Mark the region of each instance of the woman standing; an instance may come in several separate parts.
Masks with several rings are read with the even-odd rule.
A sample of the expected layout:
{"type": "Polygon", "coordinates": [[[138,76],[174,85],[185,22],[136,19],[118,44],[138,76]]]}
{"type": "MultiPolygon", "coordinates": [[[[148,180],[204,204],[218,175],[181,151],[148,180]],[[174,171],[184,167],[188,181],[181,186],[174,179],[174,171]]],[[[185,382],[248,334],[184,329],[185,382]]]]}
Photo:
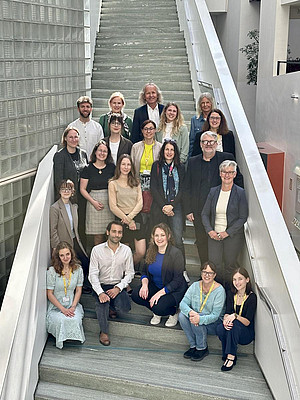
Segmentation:
{"type": "Polygon", "coordinates": [[[184,166],[180,162],[179,150],[175,141],[166,140],[163,144],[159,154],[159,160],[154,162],[151,171],[150,185],[153,201],[151,208],[151,224],[153,226],[161,222],[167,223],[170,227],[173,233],[176,247],[180,249],[185,259],[185,252],[182,237],[183,233],[184,219],[182,210],[183,192],[183,184],[185,172],[184,166]]]}
{"type": "Polygon", "coordinates": [[[132,300],[138,304],[147,307],[154,313],[152,318],[150,324],[155,325],[159,324],[161,320],[161,316],[169,316],[165,324],[168,328],[176,325],[178,321],[178,317],[177,308],[187,288],[187,284],[183,276],[184,266],[184,262],[182,254],[173,244],[172,232],[166,224],[160,223],[153,228],[149,247],[146,256],[146,269],[141,277],[141,286],[134,289],[132,295],[132,300]]]}
{"type": "Polygon", "coordinates": [[[110,150],[107,144],[104,140],[102,140],[96,144],[91,155],[91,161],[87,167],[85,167],[81,174],[80,189],[82,195],[87,200],[86,215],[86,234],[94,235],[94,244],[96,245],[105,241],[105,233],[108,223],[113,220],[113,215],[109,209],[108,200],[108,181],[114,176],[115,166],[112,159],[110,150]]]}
{"type": "Polygon", "coordinates": [[[209,113],[214,107],[214,103],[213,96],[208,92],[204,92],[206,93],[201,94],[198,100],[197,105],[197,115],[191,118],[191,124],[189,138],[189,157],[191,157],[193,152],[193,148],[195,140],[197,133],[203,132],[203,125],[206,120],[209,113]]]}
{"type": "Polygon", "coordinates": [[[209,193],[201,215],[203,225],[208,235],[208,255],[210,260],[212,260],[217,267],[219,277],[228,285],[231,281],[231,275],[244,240],[244,225],[248,216],[248,207],[244,189],[234,184],[233,181],[237,172],[237,162],[230,160],[226,160],[221,163],[219,167],[222,184],[211,189],[209,193]],[[222,272],[222,268],[223,260],[225,269],[224,274],[222,272]]]}
{"type": "Polygon", "coordinates": [[[202,132],[209,131],[217,134],[217,151],[231,153],[235,158],[235,142],[233,134],[228,128],[226,119],[224,115],[221,110],[217,109],[212,109],[208,115],[207,119],[203,125],[203,131],[196,134],[193,148],[192,157],[203,152],[200,146],[200,139],[202,132]]]}
{"type": "Polygon", "coordinates": [[[60,198],[50,208],[50,242],[53,253],[55,252],[57,245],[61,242],[66,242],[70,244],[74,250],[77,257],[81,262],[86,277],[88,274],[89,261],[85,250],[80,238],[78,230],[78,214],[77,212],[78,208],[77,204],[72,203],[70,200],[75,194],[74,183],[70,180],[63,180],[59,187],[59,192],[60,198]]]}
{"type": "Polygon", "coordinates": [[[129,243],[134,242],[135,249],[134,262],[136,264],[140,262],[144,255],[146,250],[146,246],[145,233],[143,227],[142,218],[140,214],[143,204],[141,186],[135,174],[135,169],[131,157],[127,154],[122,154],[118,160],[114,177],[110,180],[108,185],[109,203],[110,210],[116,217],[120,219],[123,224],[123,243],[129,243]]]}
{"type": "Polygon", "coordinates": [[[118,114],[122,117],[123,121],[123,127],[121,133],[125,138],[130,139],[131,135],[132,127],[132,119],[122,111],[125,106],[125,100],[123,94],[119,92],[113,92],[108,101],[108,105],[110,109],[108,113],[101,115],[99,122],[103,129],[104,135],[105,137],[109,136],[110,132],[109,125],[109,120],[112,114],[118,114]]]}
{"type": "Polygon", "coordinates": [[[223,320],[223,324],[219,325],[217,329],[217,333],[222,343],[222,358],[225,362],[221,368],[222,371],[230,371],[236,363],[237,355],[237,344],[248,345],[254,340],[254,317],[257,305],[257,299],[256,294],[252,292],[250,278],[248,272],[242,267],[234,270],[232,277],[232,291],[227,293],[227,301],[226,312],[223,320]]]}
{"type": "Polygon", "coordinates": [[[118,114],[111,114],[109,121],[109,136],[104,139],[110,148],[112,157],[116,166],[118,158],[123,154],[131,154],[132,142],[121,135],[122,130],[124,127],[123,117],[118,114]]]}
{"type": "Polygon", "coordinates": [[[87,156],[86,152],[78,147],[79,143],[79,132],[77,128],[71,127],[67,127],[62,136],[62,143],[63,148],[58,151],[54,156],[53,163],[54,161],[54,179],[56,191],[59,192],[60,184],[62,180],[70,179],[74,183],[75,189],[75,193],[78,194],[80,174],[83,169],[88,163],[87,156]]]}
{"type": "Polygon", "coordinates": [[[189,139],[187,127],[184,123],[184,119],[181,113],[179,106],[173,102],[167,103],[162,112],[160,122],[156,136],[157,140],[162,143],[167,139],[176,141],[179,150],[180,156],[180,162],[185,163],[187,159],[189,147],[189,139]]]}
{"type": "Polygon", "coordinates": [[[85,337],[82,324],[83,315],[84,315],[83,309],[79,301],[81,296],[83,281],[83,273],[81,267],[77,264],[74,252],[71,246],[66,242],[60,242],[56,247],[53,257],[53,264],[47,272],[47,296],[49,301],[46,319],[46,323],[47,331],[56,338],[56,347],[62,349],[64,340],[79,340],[82,344],[85,340],[85,337]]]}
{"type": "Polygon", "coordinates": [[[211,262],[205,262],[201,268],[201,280],[192,284],[187,291],[180,304],[179,322],[186,335],[191,347],[184,353],[184,357],[196,361],[200,361],[209,354],[207,343],[207,334],[216,335],[217,326],[221,323],[220,317],[225,304],[225,291],[222,285],[215,281],[216,273],[216,266],[211,262]]]}

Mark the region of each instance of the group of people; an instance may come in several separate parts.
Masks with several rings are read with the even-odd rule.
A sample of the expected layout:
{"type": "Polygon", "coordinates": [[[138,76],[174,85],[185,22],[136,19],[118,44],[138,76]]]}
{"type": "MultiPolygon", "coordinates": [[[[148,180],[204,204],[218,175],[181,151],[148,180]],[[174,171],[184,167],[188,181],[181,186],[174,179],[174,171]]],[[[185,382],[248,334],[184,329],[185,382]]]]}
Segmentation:
{"type": "Polygon", "coordinates": [[[248,216],[248,208],[241,174],[234,159],[235,153],[234,136],[228,129],[225,117],[221,110],[215,108],[212,96],[208,93],[201,94],[198,103],[197,116],[193,117],[189,134],[179,107],[176,103],[170,102],[163,106],[161,92],[154,83],[146,84],[140,94],[141,107],[135,110],[133,120],[124,113],[125,99],[121,92],[113,93],[108,102],[110,111],[100,117],[100,124],[91,119],[92,99],[83,95],[77,102],[79,117],[67,127],[62,136],[62,148],[54,155],[54,180],[58,198],[50,209],[50,233],[53,262],[47,273],[47,291],[49,302],[47,317],[47,329],[56,339],[56,346],[62,349],[64,340],[85,340],[82,324],[83,310],[79,302],[82,290],[91,291],[95,299],[96,313],[100,328],[100,343],[106,346],[110,344],[108,319],[130,311],[132,301],[151,310],[153,314],[150,324],[160,324],[162,316],[168,316],[165,326],[172,327],[179,321],[190,343],[190,348],[183,356],[197,362],[208,354],[206,333],[217,333],[222,343],[224,363],[222,370],[229,370],[235,365],[237,344],[252,341],[254,336],[253,320],[257,299],[252,291],[248,273],[242,268],[236,269],[236,261],[244,238],[243,228],[248,216]],[[194,224],[198,254],[202,263],[201,280],[188,287],[183,239],[186,218],[194,224]],[[92,235],[94,244],[89,257],[85,247],[85,235],[92,235]],[[137,271],[140,276],[140,286],[131,289],[130,284],[137,271]],[[228,290],[225,316],[225,293],[231,286],[233,291],[228,290]]]}

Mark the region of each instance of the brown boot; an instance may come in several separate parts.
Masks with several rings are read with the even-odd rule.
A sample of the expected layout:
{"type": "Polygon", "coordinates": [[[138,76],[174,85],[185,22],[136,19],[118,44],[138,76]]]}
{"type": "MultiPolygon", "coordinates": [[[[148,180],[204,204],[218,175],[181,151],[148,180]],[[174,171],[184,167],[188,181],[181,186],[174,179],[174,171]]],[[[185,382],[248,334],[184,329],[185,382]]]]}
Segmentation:
{"type": "Polygon", "coordinates": [[[108,334],[101,332],[100,335],[99,340],[101,344],[105,346],[109,346],[110,344],[110,342],[108,334]]]}

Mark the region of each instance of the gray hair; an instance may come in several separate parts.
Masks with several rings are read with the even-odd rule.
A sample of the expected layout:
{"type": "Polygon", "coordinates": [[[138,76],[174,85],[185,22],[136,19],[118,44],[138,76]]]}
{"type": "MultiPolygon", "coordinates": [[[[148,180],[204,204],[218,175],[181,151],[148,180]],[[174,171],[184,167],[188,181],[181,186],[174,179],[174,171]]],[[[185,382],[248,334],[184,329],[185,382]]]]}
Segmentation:
{"type": "Polygon", "coordinates": [[[210,137],[216,141],[217,141],[217,139],[218,137],[216,133],[209,131],[205,131],[207,132],[204,132],[201,134],[200,141],[202,141],[203,137],[206,135],[210,137]]]}
{"type": "Polygon", "coordinates": [[[235,161],[231,160],[224,160],[219,166],[219,170],[220,172],[226,168],[230,167],[234,167],[233,168],[236,173],[237,169],[237,163],[235,161]]]}
{"type": "Polygon", "coordinates": [[[200,95],[200,96],[197,103],[197,113],[198,119],[200,116],[202,111],[200,105],[203,99],[206,98],[211,102],[212,107],[211,107],[212,109],[215,108],[214,99],[211,93],[207,92],[205,92],[200,95]]]}
{"type": "Polygon", "coordinates": [[[163,101],[162,93],[158,86],[154,83],[153,82],[149,82],[145,84],[139,94],[139,101],[142,105],[146,104],[145,95],[145,91],[147,86],[154,86],[156,90],[157,94],[157,101],[158,103],[162,103],[163,101]]]}

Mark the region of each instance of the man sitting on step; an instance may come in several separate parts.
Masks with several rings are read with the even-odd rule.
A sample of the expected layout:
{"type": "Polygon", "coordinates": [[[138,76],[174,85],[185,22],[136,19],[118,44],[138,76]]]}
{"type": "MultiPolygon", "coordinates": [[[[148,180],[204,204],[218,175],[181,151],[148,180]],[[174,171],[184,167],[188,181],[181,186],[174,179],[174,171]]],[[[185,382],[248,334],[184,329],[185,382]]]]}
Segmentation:
{"type": "Polygon", "coordinates": [[[108,317],[116,318],[116,312],[121,313],[129,312],[131,308],[130,299],[126,289],[130,283],[134,276],[134,270],[133,259],[131,250],[127,245],[120,243],[123,235],[123,227],[121,222],[114,221],[108,224],[106,232],[108,237],[107,242],[95,246],[92,250],[90,259],[89,274],[89,280],[94,291],[96,313],[100,328],[100,343],[106,346],[110,345],[108,317]]]}

